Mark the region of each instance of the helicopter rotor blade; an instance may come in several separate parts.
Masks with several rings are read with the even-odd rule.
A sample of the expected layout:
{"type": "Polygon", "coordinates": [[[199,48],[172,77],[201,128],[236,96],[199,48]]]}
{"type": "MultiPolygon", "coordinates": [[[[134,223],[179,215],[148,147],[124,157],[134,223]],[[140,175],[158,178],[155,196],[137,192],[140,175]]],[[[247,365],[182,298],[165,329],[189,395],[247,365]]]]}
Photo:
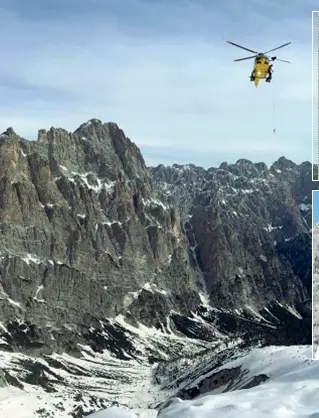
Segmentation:
{"type": "Polygon", "coordinates": [[[275,57],[268,57],[267,55],[267,58],[271,61],[279,61],[287,63],[291,63],[290,61],[282,59],[275,57]]]}
{"type": "Polygon", "coordinates": [[[290,44],[292,43],[290,42],[287,43],[280,46],[265,52],[264,54],[268,54],[268,53],[279,49],[289,45],[290,44]]]}
{"type": "Polygon", "coordinates": [[[253,59],[257,57],[257,55],[253,55],[255,56],[241,58],[233,60],[236,62],[241,61],[242,61],[250,59],[253,59]]]}
{"type": "Polygon", "coordinates": [[[292,63],[290,61],[277,58],[276,57],[276,61],[279,61],[287,63],[292,63]]]}
{"type": "Polygon", "coordinates": [[[247,48],[237,44],[230,41],[225,41],[228,43],[232,45],[245,50],[252,53],[257,54],[259,53],[257,52],[247,48]]]}

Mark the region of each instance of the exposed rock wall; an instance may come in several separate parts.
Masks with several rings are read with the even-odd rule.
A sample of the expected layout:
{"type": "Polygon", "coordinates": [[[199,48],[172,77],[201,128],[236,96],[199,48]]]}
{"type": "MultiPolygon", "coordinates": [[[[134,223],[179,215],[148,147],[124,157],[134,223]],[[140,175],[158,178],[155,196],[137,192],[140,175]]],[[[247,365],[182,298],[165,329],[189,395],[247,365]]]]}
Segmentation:
{"type": "Polygon", "coordinates": [[[274,300],[284,303],[294,304],[311,298],[311,228],[312,168],[310,162],[297,165],[282,157],[269,168],[263,163],[254,164],[247,160],[240,160],[235,164],[222,163],[219,168],[204,169],[193,165],[168,167],[160,166],[149,169],[153,179],[166,194],[178,197],[180,209],[185,215],[185,227],[191,243],[196,250],[197,260],[202,269],[207,291],[213,305],[226,308],[242,308],[245,304],[257,309],[274,300]]]}

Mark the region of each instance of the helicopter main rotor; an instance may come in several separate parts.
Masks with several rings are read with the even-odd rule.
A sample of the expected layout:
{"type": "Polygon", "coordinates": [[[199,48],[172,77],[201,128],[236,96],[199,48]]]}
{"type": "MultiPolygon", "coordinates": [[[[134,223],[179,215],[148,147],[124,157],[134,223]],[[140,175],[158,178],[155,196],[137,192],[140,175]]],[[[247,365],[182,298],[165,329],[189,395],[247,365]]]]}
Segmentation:
{"type": "Polygon", "coordinates": [[[264,57],[271,61],[277,60],[282,62],[291,63],[290,61],[285,60],[275,57],[269,57],[267,54],[274,51],[282,48],[287,46],[292,43],[290,42],[289,42],[277,47],[263,53],[258,52],[242,46],[238,44],[234,43],[230,41],[225,41],[228,43],[232,45],[252,53],[256,55],[237,59],[234,60],[235,62],[247,60],[251,59],[255,59],[259,57],[264,57]]]}

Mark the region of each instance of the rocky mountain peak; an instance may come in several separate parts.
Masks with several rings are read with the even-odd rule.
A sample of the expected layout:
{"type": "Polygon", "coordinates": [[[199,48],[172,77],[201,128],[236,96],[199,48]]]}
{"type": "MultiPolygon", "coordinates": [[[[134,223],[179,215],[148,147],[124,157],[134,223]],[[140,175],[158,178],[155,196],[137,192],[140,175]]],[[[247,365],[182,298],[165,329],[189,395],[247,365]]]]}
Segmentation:
{"type": "Polygon", "coordinates": [[[253,164],[253,162],[247,159],[245,159],[241,158],[243,159],[238,159],[235,164],[238,165],[248,166],[252,166],[253,164]]]}
{"type": "Polygon", "coordinates": [[[254,178],[259,177],[263,174],[260,169],[260,166],[255,164],[251,161],[247,159],[238,159],[235,164],[233,164],[227,165],[227,171],[228,171],[236,176],[254,178]]]}
{"type": "Polygon", "coordinates": [[[38,129],[37,142],[41,142],[45,141],[47,137],[47,133],[46,129],[40,129],[39,131],[38,129]]]}
{"type": "Polygon", "coordinates": [[[295,169],[297,166],[297,164],[283,156],[277,160],[277,161],[272,164],[271,169],[274,170],[279,170],[283,171],[291,169],[295,169]]]}
{"type": "MultiPolygon", "coordinates": [[[[0,248],[0,316],[5,327],[17,319],[36,325],[33,348],[42,350],[63,349],[66,338],[63,329],[72,336],[72,348],[78,343],[87,341],[92,323],[99,327],[99,320],[121,314],[150,325],[166,323],[170,310],[186,314],[195,309],[200,301],[196,286],[195,274],[191,267],[182,235],[179,214],[163,200],[154,188],[140,151],[115,124],[92,120],[71,133],[59,128],[39,131],[38,141],[27,141],[19,136],[13,144],[6,142],[0,145],[0,248]]],[[[5,338],[10,340],[9,330],[5,338]]]]}
{"type": "Polygon", "coordinates": [[[14,173],[18,166],[20,166],[19,161],[19,154],[20,150],[19,143],[19,138],[16,134],[12,128],[8,128],[0,137],[0,178],[7,172],[14,173]]]}
{"type": "Polygon", "coordinates": [[[8,129],[0,135],[1,138],[8,137],[15,137],[17,136],[15,132],[12,127],[8,127],[10,128],[6,128],[8,129]]]}

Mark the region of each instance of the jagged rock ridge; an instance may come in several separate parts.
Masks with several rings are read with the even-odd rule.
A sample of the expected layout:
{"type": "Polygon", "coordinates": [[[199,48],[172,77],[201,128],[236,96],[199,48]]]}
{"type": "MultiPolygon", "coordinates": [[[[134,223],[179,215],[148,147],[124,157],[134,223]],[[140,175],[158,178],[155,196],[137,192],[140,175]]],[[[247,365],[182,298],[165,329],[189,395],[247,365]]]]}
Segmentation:
{"type": "Polygon", "coordinates": [[[202,281],[210,299],[215,307],[241,308],[245,305],[249,305],[257,309],[274,300],[294,305],[311,299],[311,262],[309,257],[311,241],[312,169],[311,164],[306,162],[298,165],[282,157],[269,168],[263,163],[255,164],[248,160],[239,160],[234,164],[222,163],[219,168],[206,169],[192,165],[165,167],[161,165],[150,169],[151,177],[167,195],[177,198],[187,236],[202,272],[202,281]]]}

